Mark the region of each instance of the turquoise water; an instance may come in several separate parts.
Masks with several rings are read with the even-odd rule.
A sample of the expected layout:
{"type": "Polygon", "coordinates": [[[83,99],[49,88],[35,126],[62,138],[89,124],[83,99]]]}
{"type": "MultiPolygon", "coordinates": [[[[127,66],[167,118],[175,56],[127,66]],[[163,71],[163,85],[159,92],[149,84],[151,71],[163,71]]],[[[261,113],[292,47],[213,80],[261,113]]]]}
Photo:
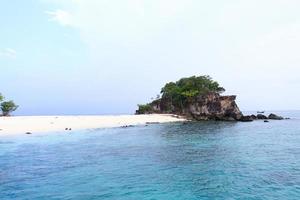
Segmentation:
{"type": "Polygon", "coordinates": [[[87,200],[91,199],[116,200],[146,200],[220,199],[300,199],[300,120],[299,113],[290,113],[295,119],[265,123],[258,121],[250,123],[218,122],[202,122],[186,124],[176,123],[142,126],[123,129],[122,128],[91,130],[76,132],[66,132],[41,135],[24,135],[16,137],[0,137],[0,199],[7,200],[14,199],[27,200],[78,199],[87,200]]]}

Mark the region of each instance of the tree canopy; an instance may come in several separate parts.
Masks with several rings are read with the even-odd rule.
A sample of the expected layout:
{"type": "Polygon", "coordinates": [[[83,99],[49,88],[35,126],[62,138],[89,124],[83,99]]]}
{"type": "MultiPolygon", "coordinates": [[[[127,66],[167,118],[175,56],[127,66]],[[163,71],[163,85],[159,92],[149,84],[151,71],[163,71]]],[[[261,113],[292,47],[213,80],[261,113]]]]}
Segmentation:
{"type": "Polygon", "coordinates": [[[177,94],[185,96],[195,96],[208,93],[208,92],[212,92],[221,93],[225,91],[224,87],[220,87],[219,83],[215,81],[214,82],[210,76],[193,76],[188,78],[183,78],[176,82],[170,82],[165,85],[161,90],[162,96],[171,96],[175,94],[177,94]]]}
{"type": "Polygon", "coordinates": [[[1,103],[1,108],[3,115],[4,116],[8,116],[11,112],[15,111],[18,107],[13,101],[6,101],[1,103]]]}
{"type": "Polygon", "coordinates": [[[148,113],[152,111],[152,108],[150,104],[144,104],[146,105],[140,104],[138,106],[137,114],[144,114],[148,113]]]}
{"type": "Polygon", "coordinates": [[[11,112],[15,111],[18,107],[13,101],[6,101],[2,102],[3,100],[4,100],[4,96],[0,93],[0,101],[1,103],[0,106],[2,113],[3,116],[9,116],[11,112]]]}
{"type": "Polygon", "coordinates": [[[221,93],[225,91],[225,89],[219,85],[219,83],[215,81],[209,76],[191,76],[193,77],[183,78],[176,82],[170,82],[168,83],[161,89],[162,99],[168,99],[171,101],[171,105],[177,106],[181,106],[181,107],[187,102],[194,99],[195,97],[200,95],[204,95],[210,92],[221,93]]]}
{"type": "MultiPolygon", "coordinates": [[[[181,79],[175,82],[170,82],[165,85],[161,90],[161,101],[165,105],[164,109],[169,111],[178,110],[183,110],[183,109],[187,103],[193,101],[198,96],[207,94],[211,92],[217,93],[221,93],[225,91],[225,89],[219,85],[219,83],[215,81],[209,76],[193,76],[181,79]]],[[[150,103],[152,104],[139,105],[139,109],[140,113],[151,112],[151,106],[154,102],[150,103]]]]}

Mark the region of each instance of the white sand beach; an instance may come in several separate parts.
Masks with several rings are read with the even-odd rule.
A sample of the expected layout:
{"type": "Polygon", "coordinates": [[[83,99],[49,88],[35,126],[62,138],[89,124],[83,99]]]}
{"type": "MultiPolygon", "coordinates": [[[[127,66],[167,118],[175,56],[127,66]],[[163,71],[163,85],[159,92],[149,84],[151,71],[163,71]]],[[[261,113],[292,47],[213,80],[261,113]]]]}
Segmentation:
{"type": "Polygon", "coordinates": [[[50,132],[65,131],[66,127],[72,131],[96,128],[102,128],[119,127],[133,125],[143,125],[147,123],[163,123],[170,122],[185,121],[185,119],[173,115],[159,114],[151,114],[147,115],[130,115],[102,116],[26,116],[4,117],[0,117],[0,135],[23,134],[29,132],[33,134],[38,133],[50,132]]]}

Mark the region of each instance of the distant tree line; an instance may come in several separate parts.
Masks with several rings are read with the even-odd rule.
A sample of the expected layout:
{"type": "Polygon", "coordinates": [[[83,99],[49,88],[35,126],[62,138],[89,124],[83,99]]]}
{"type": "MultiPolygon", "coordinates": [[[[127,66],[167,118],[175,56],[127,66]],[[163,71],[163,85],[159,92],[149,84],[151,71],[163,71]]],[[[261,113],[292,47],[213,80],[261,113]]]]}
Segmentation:
{"type": "Polygon", "coordinates": [[[12,100],[8,101],[4,101],[4,97],[0,92],[0,103],[1,101],[0,107],[2,112],[2,116],[8,116],[12,113],[11,112],[15,111],[18,107],[19,106],[15,104],[12,100]]]}
{"type": "MultiPolygon", "coordinates": [[[[194,101],[197,96],[204,95],[210,93],[210,92],[219,93],[219,94],[225,91],[225,89],[219,85],[219,83],[215,81],[209,76],[191,76],[193,77],[183,78],[175,82],[170,82],[165,85],[161,90],[161,98],[154,101],[168,102],[168,106],[167,110],[172,111],[173,107],[178,109],[181,110],[190,102],[194,101]]],[[[150,104],[143,104],[145,105],[140,104],[138,105],[139,109],[138,108],[139,113],[146,113],[151,112],[152,107],[150,102],[150,104]]]]}

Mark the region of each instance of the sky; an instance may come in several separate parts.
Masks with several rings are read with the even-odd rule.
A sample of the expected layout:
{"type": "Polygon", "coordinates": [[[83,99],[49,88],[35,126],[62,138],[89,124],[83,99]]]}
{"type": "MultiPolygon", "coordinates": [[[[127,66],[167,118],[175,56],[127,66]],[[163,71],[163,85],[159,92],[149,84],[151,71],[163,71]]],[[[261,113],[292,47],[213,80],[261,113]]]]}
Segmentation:
{"type": "Polygon", "coordinates": [[[50,0],[1,0],[0,13],[0,66],[1,80],[0,91],[8,100],[12,99],[20,106],[15,115],[130,114],[134,112],[138,104],[148,102],[159,93],[161,88],[165,83],[194,75],[209,75],[226,89],[225,95],[237,95],[237,102],[241,110],[247,111],[266,110],[300,110],[300,29],[300,0],[254,0],[250,1],[234,0],[217,0],[213,1],[195,0],[50,0]]]}

